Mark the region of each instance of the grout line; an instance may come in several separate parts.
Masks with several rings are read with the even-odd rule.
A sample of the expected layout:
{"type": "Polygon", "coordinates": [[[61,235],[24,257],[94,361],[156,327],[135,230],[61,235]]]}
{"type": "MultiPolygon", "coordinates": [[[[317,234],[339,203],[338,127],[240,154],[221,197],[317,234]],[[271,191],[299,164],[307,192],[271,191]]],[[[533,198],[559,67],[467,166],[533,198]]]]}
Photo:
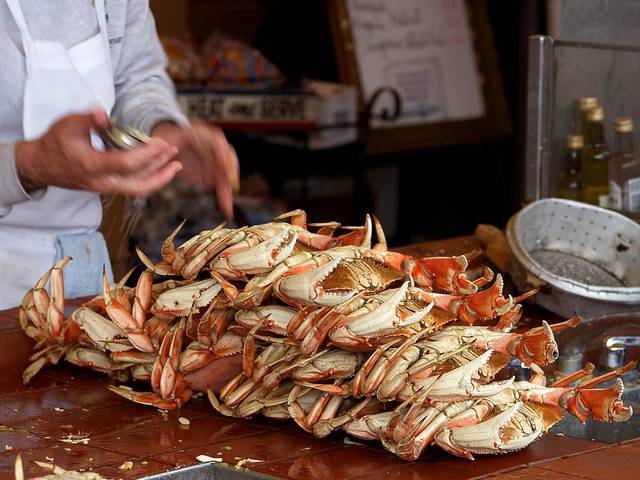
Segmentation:
{"type": "Polygon", "coordinates": [[[40,388],[32,388],[25,390],[19,390],[12,392],[8,392],[0,393],[0,402],[5,396],[16,395],[22,395],[29,396],[36,393],[39,394],[46,391],[51,390],[66,388],[77,385],[79,387],[85,386],[89,382],[85,382],[82,384],[78,384],[68,383],[58,378],[50,377],[40,373],[39,377],[42,378],[42,377],[59,382],[62,382],[58,385],[54,385],[40,388]]]}
{"type": "MultiPolygon", "coordinates": [[[[14,457],[16,453],[25,454],[30,454],[44,450],[46,451],[51,449],[51,446],[43,446],[36,448],[30,448],[28,447],[14,450],[16,452],[4,452],[0,455],[5,455],[10,458],[10,453],[14,453],[14,457]]],[[[127,459],[126,455],[120,453],[108,451],[88,445],[82,445],[83,449],[87,449],[89,454],[90,451],[105,452],[112,454],[115,453],[123,458],[117,461],[123,461],[127,459]]],[[[85,472],[90,467],[95,469],[104,467],[115,464],[112,460],[108,460],[108,463],[100,463],[92,465],[83,466],[79,468],[85,468],[85,472]]],[[[63,446],[64,444],[52,438],[56,443],[60,443],[61,448],[71,448],[71,451],[65,451],[66,454],[74,455],[73,446],[63,446]]]]}
{"type": "Polygon", "coordinates": [[[574,477],[579,479],[586,480],[597,480],[593,477],[589,477],[573,473],[562,472],[555,470],[550,469],[543,466],[541,467],[537,467],[548,472],[557,473],[574,477]]]}
{"type": "MultiPolygon", "coordinates": [[[[504,469],[489,473],[482,476],[474,477],[468,480],[479,480],[485,478],[490,478],[495,476],[519,471],[528,468],[542,468],[549,471],[555,471],[544,467],[545,464],[552,462],[575,457],[592,453],[610,448],[615,445],[611,444],[589,450],[571,453],[555,457],[548,458],[530,462],[525,464],[514,467],[508,467],[504,469]]],[[[576,477],[579,478],[588,478],[586,477],[576,477]]],[[[564,473],[563,471],[558,473],[564,473]]]]}
{"type": "MultiPolygon", "coordinates": [[[[277,460],[265,461],[255,464],[256,467],[270,465],[279,463],[292,461],[307,457],[311,457],[317,454],[324,453],[330,451],[337,450],[344,447],[337,446],[329,446],[326,448],[314,451],[310,453],[298,454],[288,457],[284,457],[277,460]]],[[[252,464],[248,464],[245,468],[251,469],[252,464]]]]}
{"type": "Polygon", "coordinates": [[[588,454],[593,453],[611,448],[617,444],[608,444],[603,446],[584,451],[570,453],[563,455],[551,458],[543,459],[536,461],[530,462],[525,466],[537,466],[556,461],[575,457],[588,454]]]}
{"type": "MultiPolygon", "coordinates": [[[[158,455],[180,451],[188,450],[192,448],[203,447],[213,445],[227,441],[230,441],[227,439],[222,440],[218,440],[214,442],[201,444],[185,447],[180,447],[167,450],[153,454],[153,456],[158,455]]],[[[257,432],[233,437],[233,439],[240,439],[257,435],[267,432],[265,431],[257,432]]],[[[123,454],[123,452],[104,447],[104,446],[99,447],[95,446],[94,448],[116,453],[123,454]]],[[[115,432],[107,432],[107,433],[94,437],[98,438],[105,435],[111,434],[115,432]]],[[[126,428],[126,432],[136,427],[126,428]]],[[[145,454],[144,456],[149,458],[150,454],[145,454]]],[[[119,430],[118,433],[125,430],[119,430]]]]}

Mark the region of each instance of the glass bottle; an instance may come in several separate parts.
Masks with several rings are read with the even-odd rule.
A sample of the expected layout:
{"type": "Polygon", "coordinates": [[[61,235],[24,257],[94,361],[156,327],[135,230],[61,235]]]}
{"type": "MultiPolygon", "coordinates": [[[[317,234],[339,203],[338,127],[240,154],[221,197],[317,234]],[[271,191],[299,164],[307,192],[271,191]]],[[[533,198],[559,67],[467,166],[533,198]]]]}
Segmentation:
{"type": "Polygon", "coordinates": [[[615,135],[614,140],[614,152],[609,161],[609,197],[610,207],[623,211],[640,212],[640,158],[634,153],[633,136],[633,120],[629,117],[617,117],[614,122],[615,135]]]}
{"type": "Polygon", "coordinates": [[[604,114],[602,106],[598,106],[591,109],[587,112],[587,121],[582,160],[581,171],[583,186],[583,198],[585,202],[604,207],[608,206],[608,195],[609,191],[608,178],[608,159],[610,155],[609,149],[605,143],[604,134],[604,114]]]}
{"type": "Polygon", "coordinates": [[[595,97],[581,97],[579,100],[579,130],[582,135],[586,135],[587,118],[587,114],[589,110],[593,108],[598,106],[598,99],[595,97]]]}
{"type": "Polygon", "coordinates": [[[582,181],[580,171],[584,141],[582,135],[568,135],[566,142],[566,155],[565,164],[566,172],[560,183],[558,194],[562,198],[578,201],[582,201],[582,181]]]}

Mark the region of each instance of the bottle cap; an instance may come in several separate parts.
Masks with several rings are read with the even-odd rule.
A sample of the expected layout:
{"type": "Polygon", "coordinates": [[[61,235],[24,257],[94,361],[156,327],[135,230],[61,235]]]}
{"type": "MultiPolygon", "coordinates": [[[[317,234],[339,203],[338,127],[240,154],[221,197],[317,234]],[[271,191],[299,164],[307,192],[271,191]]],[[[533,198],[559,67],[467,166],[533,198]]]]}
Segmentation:
{"type": "Polygon", "coordinates": [[[579,149],[583,148],[584,143],[584,139],[582,135],[568,135],[566,140],[566,144],[567,148],[574,149],[579,149]]]}
{"type": "Polygon", "coordinates": [[[602,122],[604,119],[604,112],[602,106],[597,106],[592,108],[587,111],[587,118],[589,121],[596,122],[602,122]]]}
{"type": "Polygon", "coordinates": [[[617,117],[614,121],[614,128],[616,132],[624,133],[633,131],[633,122],[631,117],[624,116],[622,117],[617,117]]]}
{"type": "Polygon", "coordinates": [[[598,101],[596,97],[581,97],[579,101],[580,107],[581,110],[586,111],[597,106],[598,105],[598,101]]]}

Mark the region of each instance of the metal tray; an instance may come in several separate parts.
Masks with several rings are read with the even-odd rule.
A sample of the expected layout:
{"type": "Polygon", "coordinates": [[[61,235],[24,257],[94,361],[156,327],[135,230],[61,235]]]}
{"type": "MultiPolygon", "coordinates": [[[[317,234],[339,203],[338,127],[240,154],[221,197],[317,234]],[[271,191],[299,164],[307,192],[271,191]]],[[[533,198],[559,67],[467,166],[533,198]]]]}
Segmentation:
{"type": "Polygon", "coordinates": [[[245,469],[239,469],[232,467],[225,463],[216,463],[208,462],[154,475],[142,477],[141,480],[277,480],[277,477],[260,473],[245,469]]]}
{"type": "Polygon", "coordinates": [[[624,216],[605,209],[582,203],[560,199],[551,198],[534,202],[521,210],[510,219],[507,226],[507,240],[513,255],[510,272],[519,289],[524,290],[543,284],[548,285],[536,297],[537,303],[559,315],[568,316],[577,311],[586,319],[616,313],[624,313],[640,309],[640,225],[624,216]]]}

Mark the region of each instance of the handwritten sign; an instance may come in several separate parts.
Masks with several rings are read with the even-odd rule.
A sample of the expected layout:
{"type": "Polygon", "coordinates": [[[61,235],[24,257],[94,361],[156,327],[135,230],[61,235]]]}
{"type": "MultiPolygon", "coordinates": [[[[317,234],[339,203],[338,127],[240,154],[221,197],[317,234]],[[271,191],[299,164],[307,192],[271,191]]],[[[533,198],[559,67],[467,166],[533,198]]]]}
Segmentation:
{"type": "Polygon", "coordinates": [[[197,116],[211,121],[226,122],[264,122],[313,123],[315,119],[315,106],[317,102],[311,94],[282,95],[274,94],[236,94],[209,92],[195,92],[193,93],[179,93],[178,100],[183,112],[189,116],[197,116]]]}
{"type": "MultiPolygon", "coordinates": [[[[347,0],[347,7],[363,96],[367,100],[379,87],[390,87],[396,89],[402,101],[402,114],[395,122],[372,121],[372,126],[377,128],[418,125],[484,117],[485,109],[470,31],[463,0],[347,0]]],[[[383,99],[379,107],[385,107],[383,99]]]]}

